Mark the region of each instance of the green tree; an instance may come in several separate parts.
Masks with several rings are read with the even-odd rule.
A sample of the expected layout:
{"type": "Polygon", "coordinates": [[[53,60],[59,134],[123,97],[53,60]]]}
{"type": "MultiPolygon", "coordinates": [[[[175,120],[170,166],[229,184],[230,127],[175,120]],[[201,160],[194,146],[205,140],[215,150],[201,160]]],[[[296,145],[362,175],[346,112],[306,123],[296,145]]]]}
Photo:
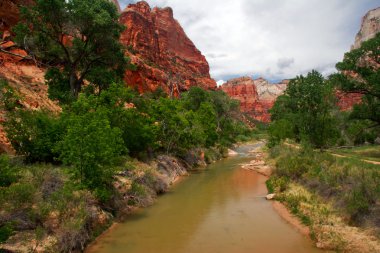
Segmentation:
{"type": "Polygon", "coordinates": [[[67,125],[67,131],[63,139],[57,144],[57,149],[60,153],[60,159],[66,164],[72,166],[72,174],[75,179],[79,180],[82,185],[94,191],[102,198],[109,187],[114,172],[112,167],[117,163],[119,158],[123,151],[123,142],[120,129],[112,127],[107,117],[108,113],[105,108],[99,108],[95,110],[87,110],[83,108],[90,106],[85,96],[80,96],[77,102],[74,103],[74,106],[84,109],[83,111],[66,113],[63,117],[67,125]]]}
{"type": "Polygon", "coordinates": [[[218,143],[224,146],[227,146],[234,142],[236,137],[240,134],[242,129],[239,124],[241,115],[239,108],[239,101],[231,99],[225,92],[220,90],[211,92],[210,91],[211,103],[216,113],[216,132],[218,135],[218,143]]]}
{"type": "Polygon", "coordinates": [[[366,119],[370,120],[375,124],[372,126],[380,126],[380,47],[380,32],[376,36],[376,37],[363,43],[361,47],[346,53],[342,62],[337,63],[336,68],[341,72],[332,76],[332,80],[337,84],[339,88],[348,93],[358,93],[363,94],[362,103],[355,105],[352,115],[352,118],[361,119],[366,119]]]}
{"type": "Polygon", "coordinates": [[[120,35],[124,28],[118,21],[119,16],[116,7],[111,1],[105,0],[36,0],[32,7],[21,9],[21,22],[15,27],[16,41],[26,49],[32,55],[41,60],[49,66],[46,76],[46,81],[49,86],[49,94],[54,99],[60,99],[67,103],[68,97],[77,98],[85,79],[95,86],[100,91],[116,80],[122,78],[127,63],[119,39],[120,35]]]}
{"type": "Polygon", "coordinates": [[[186,109],[196,111],[199,109],[202,103],[207,102],[210,100],[210,96],[208,92],[205,90],[199,87],[194,86],[190,88],[190,90],[183,95],[184,105],[186,109]]]}
{"type": "Polygon", "coordinates": [[[218,140],[217,127],[217,119],[215,110],[211,103],[206,102],[202,102],[204,103],[201,103],[199,108],[197,112],[196,111],[198,121],[201,125],[203,129],[205,136],[205,143],[206,147],[210,147],[214,145],[215,145],[218,140]]]}
{"type": "Polygon", "coordinates": [[[279,98],[276,102],[272,110],[272,119],[273,121],[270,133],[274,134],[273,139],[278,141],[283,138],[288,138],[293,137],[298,141],[305,141],[313,145],[314,147],[323,148],[334,143],[339,135],[334,118],[332,114],[335,106],[335,100],[332,85],[322,77],[322,75],[316,71],[312,71],[305,76],[299,76],[290,81],[284,95],[279,98]],[[293,125],[292,129],[293,133],[289,133],[289,122],[293,125]],[[287,128],[283,134],[277,134],[282,131],[278,127],[287,128]]]}
{"type": "Polygon", "coordinates": [[[54,163],[59,154],[53,150],[56,144],[62,137],[64,129],[60,121],[59,117],[55,116],[50,112],[40,111],[16,110],[17,111],[7,113],[7,120],[4,124],[7,135],[13,147],[16,151],[18,155],[22,155],[27,162],[49,162],[54,163]]]}
{"type": "MultiPolygon", "coordinates": [[[[155,135],[156,127],[152,118],[147,114],[142,112],[131,103],[135,97],[140,97],[131,90],[127,88],[122,84],[112,84],[108,89],[100,94],[100,96],[92,97],[96,100],[90,103],[97,104],[98,107],[103,107],[108,108],[108,118],[112,127],[118,127],[122,132],[122,137],[125,144],[131,155],[135,156],[142,152],[146,151],[154,146],[155,135]]],[[[143,98],[147,104],[148,99],[143,98]]]]}

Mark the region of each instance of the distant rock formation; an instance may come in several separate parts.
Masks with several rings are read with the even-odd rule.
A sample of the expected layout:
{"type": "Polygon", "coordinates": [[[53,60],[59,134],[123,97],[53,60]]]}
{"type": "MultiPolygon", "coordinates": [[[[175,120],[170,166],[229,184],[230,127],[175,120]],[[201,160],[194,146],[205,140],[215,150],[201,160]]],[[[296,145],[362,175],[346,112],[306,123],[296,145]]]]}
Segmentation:
{"type": "Polygon", "coordinates": [[[192,86],[197,86],[207,89],[216,89],[216,82],[210,77],[209,70],[209,66],[205,58],[188,37],[178,22],[173,16],[173,12],[171,8],[151,8],[147,2],[142,1],[135,4],[130,4],[122,13],[119,21],[128,28],[122,33],[121,40],[122,44],[128,49],[127,55],[131,58],[132,63],[137,66],[137,70],[130,70],[126,71],[125,78],[126,83],[136,88],[141,92],[149,91],[153,91],[160,87],[168,93],[177,97],[183,91],[187,90],[192,86]]]}
{"type": "Polygon", "coordinates": [[[255,79],[255,80],[249,77],[241,77],[239,78],[231,79],[221,86],[221,89],[225,92],[231,97],[240,101],[241,111],[245,112],[255,119],[259,121],[266,122],[270,122],[270,117],[269,110],[273,105],[278,96],[282,95],[287,87],[288,82],[289,81],[285,80],[278,84],[271,84],[266,80],[262,78],[255,79]]]}
{"type": "Polygon", "coordinates": [[[363,42],[375,37],[376,34],[380,32],[380,7],[379,7],[368,12],[362,19],[361,27],[360,30],[356,36],[354,46],[353,44],[352,49],[356,49],[360,47],[362,43],[363,42]]]}

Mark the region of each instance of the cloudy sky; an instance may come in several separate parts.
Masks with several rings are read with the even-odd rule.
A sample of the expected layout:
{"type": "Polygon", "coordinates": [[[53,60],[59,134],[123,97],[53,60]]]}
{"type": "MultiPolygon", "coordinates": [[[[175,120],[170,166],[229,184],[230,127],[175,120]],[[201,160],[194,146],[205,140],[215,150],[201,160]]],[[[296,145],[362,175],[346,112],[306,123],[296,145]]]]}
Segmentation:
{"type": "MultiPolygon", "coordinates": [[[[349,50],[360,27],[361,17],[369,10],[380,6],[379,0],[189,0],[148,0],[149,5],[162,7],[169,6],[173,8],[175,18],[180,22],[188,36],[206,57],[210,65],[211,76],[217,81],[245,75],[256,77],[260,76],[275,81],[306,73],[312,69],[316,69],[325,74],[329,74],[335,70],[335,63],[341,60],[345,52],[349,50]]],[[[123,9],[129,2],[137,2],[130,0],[119,0],[123,9]]]]}

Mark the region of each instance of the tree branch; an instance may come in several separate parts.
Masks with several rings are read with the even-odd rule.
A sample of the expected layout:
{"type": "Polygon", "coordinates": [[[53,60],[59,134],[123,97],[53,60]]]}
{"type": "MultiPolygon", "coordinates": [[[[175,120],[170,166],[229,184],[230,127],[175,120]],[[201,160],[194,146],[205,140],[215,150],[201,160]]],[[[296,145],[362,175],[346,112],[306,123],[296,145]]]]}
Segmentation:
{"type": "Polygon", "coordinates": [[[23,59],[32,60],[34,59],[30,56],[29,55],[25,56],[15,53],[10,52],[5,50],[1,47],[0,46],[0,51],[7,54],[18,57],[22,58],[23,59]]]}

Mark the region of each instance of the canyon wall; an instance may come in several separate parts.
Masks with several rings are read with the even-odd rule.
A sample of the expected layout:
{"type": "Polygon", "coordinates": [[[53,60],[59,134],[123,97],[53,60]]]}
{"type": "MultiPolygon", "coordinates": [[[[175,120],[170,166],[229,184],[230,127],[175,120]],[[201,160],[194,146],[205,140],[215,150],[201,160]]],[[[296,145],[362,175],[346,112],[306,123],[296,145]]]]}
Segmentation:
{"type": "Polygon", "coordinates": [[[131,4],[121,13],[120,22],[128,28],[122,33],[121,40],[122,44],[127,48],[127,54],[130,58],[133,64],[137,66],[137,70],[127,70],[125,76],[125,82],[139,90],[140,92],[153,91],[160,87],[168,93],[174,96],[178,96],[182,92],[187,90],[192,86],[197,86],[207,89],[216,89],[216,82],[210,78],[209,70],[209,66],[205,58],[188,37],[178,22],[173,16],[173,12],[171,8],[151,8],[144,0],[135,4],[131,4]]]}
{"type": "Polygon", "coordinates": [[[270,122],[270,117],[269,110],[273,105],[278,96],[282,95],[285,90],[289,81],[285,80],[278,84],[271,84],[266,80],[262,78],[255,79],[255,80],[249,77],[241,77],[239,78],[231,79],[221,86],[221,89],[225,92],[231,97],[240,101],[240,105],[241,111],[246,112],[250,116],[255,119],[262,122],[270,122]]]}
{"type": "Polygon", "coordinates": [[[360,47],[362,42],[366,41],[372,38],[374,38],[377,33],[380,32],[380,7],[369,11],[362,19],[360,31],[358,32],[356,36],[354,46],[353,44],[352,49],[356,49],[360,47]]]}

